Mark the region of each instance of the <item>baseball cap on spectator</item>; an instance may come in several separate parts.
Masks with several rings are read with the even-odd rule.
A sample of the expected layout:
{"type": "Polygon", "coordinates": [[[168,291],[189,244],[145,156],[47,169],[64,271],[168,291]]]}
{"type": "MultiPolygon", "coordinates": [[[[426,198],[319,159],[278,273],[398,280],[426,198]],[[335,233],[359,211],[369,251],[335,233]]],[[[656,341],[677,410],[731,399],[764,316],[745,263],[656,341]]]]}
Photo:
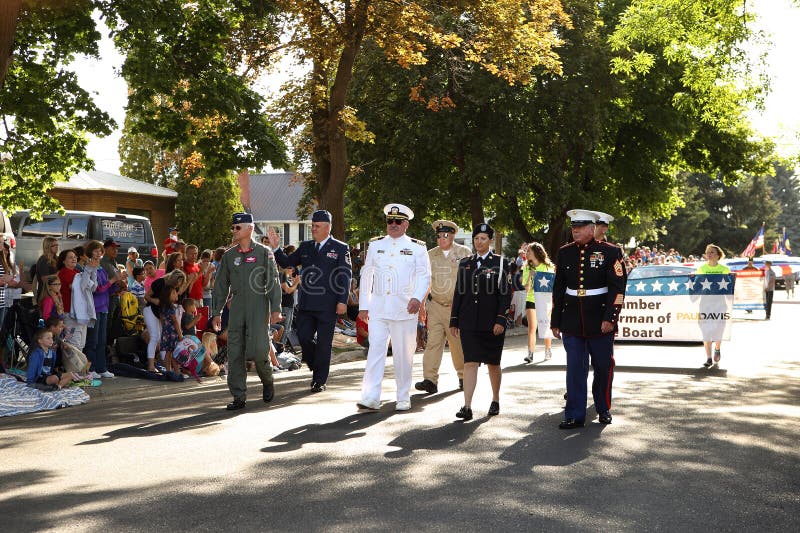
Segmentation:
{"type": "Polygon", "coordinates": [[[138,251],[136,247],[132,246],[128,248],[127,252],[128,254],[133,253],[138,253],[138,251]]]}
{"type": "Polygon", "coordinates": [[[105,248],[110,247],[115,247],[119,248],[120,244],[113,240],[113,238],[108,238],[104,241],[103,245],[105,248]]]}

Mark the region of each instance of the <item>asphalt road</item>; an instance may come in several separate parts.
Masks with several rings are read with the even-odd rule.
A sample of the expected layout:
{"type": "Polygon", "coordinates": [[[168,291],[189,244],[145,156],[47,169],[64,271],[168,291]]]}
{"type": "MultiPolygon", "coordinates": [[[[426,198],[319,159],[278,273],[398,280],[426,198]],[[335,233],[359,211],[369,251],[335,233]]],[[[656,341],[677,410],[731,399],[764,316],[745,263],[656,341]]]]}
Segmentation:
{"type": "MultiPolygon", "coordinates": [[[[394,412],[394,380],[384,380],[384,405],[379,413],[356,413],[363,361],[335,366],[327,392],[313,396],[306,392],[311,375],[305,370],[278,375],[276,403],[266,407],[260,400],[260,386],[251,375],[248,409],[233,415],[221,409],[229,399],[224,383],[211,381],[199,386],[162,387],[97,398],[85,406],[0,420],[0,530],[5,531],[355,531],[514,531],[796,531],[800,505],[800,363],[791,332],[800,322],[800,299],[787,303],[779,293],[770,323],[745,314],[734,324],[732,341],[724,343],[721,370],[703,370],[703,347],[693,344],[617,344],[612,425],[602,426],[594,420],[581,430],[559,431],[564,391],[564,352],[558,344],[551,364],[523,365],[524,336],[507,339],[499,417],[485,417],[491,399],[487,374],[482,370],[474,403],[476,419],[464,424],[453,417],[463,402],[447,355],[444,359],[439,395],[413,395],[411,412],[394,412]]],[[[416,357],[415,380],[421,376],[421,356],[416,357]]]]}

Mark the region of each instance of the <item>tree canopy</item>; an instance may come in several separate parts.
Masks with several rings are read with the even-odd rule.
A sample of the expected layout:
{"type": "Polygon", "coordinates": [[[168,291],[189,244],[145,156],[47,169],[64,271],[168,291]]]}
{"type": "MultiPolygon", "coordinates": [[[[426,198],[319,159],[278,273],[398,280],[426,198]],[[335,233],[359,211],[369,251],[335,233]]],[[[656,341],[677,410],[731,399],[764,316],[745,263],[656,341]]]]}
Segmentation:
{"type": "Polygon", "coordinates": [[[253,87],[258,74],[268,65],[269,47],[277,41],[273,2],[262,0],[239,1],[219,0],[182,1],[113,0],[105,4],[104,9],[115,42],[125,56],[122,73],[129,87],[126,139],[121,148],[126,168],[138,175],[151,163],[153,175],[162,174],[161,179],[172,179],[179,194],[176,209],[176,216],[184,237],[206,246],[215,246],[230,239],[227,223],[232,213],[242,209],[234,171],[245,168],[262,168],[268,164],[278,167],[286,166],[285,145],[266,116],[263,98],[253,87]]]}
{"type": "MultiPolygon", "coordinates": [[[[309,74],[289,85],[277,108],[284,132],[296,134],[296,165],[309,168],[306,181],[320,205],[334,213],[333,233],[340,237],[344,235],[344,197],[346,182],[351,173],[347,139],[371,143],[372,137],[359,115],[363,110],[351,105],[351,84],[366,39],[382,51],[387,60],[400,68],[410,68],[443,56],[453,59],[452,65],[474,65],[508,83],[526,83],[538,69],[559,72],[560,64],[555,48],[559,41],[553,25],[569,23],[558,0],[477,0],[434,2],[419,0],[400,2],[384,0],[354,0],[346,2],[311,2],[303,0],[278,0],[288,39],[287,45],[299,59],[311,65],[309,74]]],[[[428,101],[434,106],[450,106],[448,95],[435,89],[428,101]]]]}
{"type": "Polygon", "coordinates": [[[77,0],[69,2],[40,2],[32,1],[10,2],[4,5],[0,41],[0,144],[0,206],[9,212],[26,207],[38,214],[59,209],[58,202],[46,194],[56,181],[65,181],[81,170],[89,170],[94,166],[86,154],[87,134],[106,136],[114,125],[113,121],[93,103],[92,96],[79,86],[75,73],[67,67],[78,54],[97,57],[99,35],[91,16],[93,5],[92,0],[77,0]],[[18,8],[17,17],[13,16],[13,8],[18,8]]]}
{"type": "Polygon", "coordinates": [[[564,240],[563,226],[566,209],[579,206],[610,212],[645,231],[682,204],[681,171],[707,172],[732,185],[748,172],[757,173],[767,170],[772,145],[756,140],[744,117],[745,109],[760,96],[758,82],[740,74],[749,66],[742,51],[750,18],[743,2],[621,1],[573,0],[564,4],[573,26],[560,27],[562,74],[538,73],[528,85],[502,85],[474,70],[457,79],[450,73],[444,85],[454,105],[424,115],[402,100],[404,87],[411,79],[431,80],[443,69],[444,60],[402,70],[372,53],[366,60],[375,64],[356,69],[356,100],[375,139],[374,145],[354,145],[358,175],[349,191],[358,206],[363,195],[384,200],[397,193],[408,193],[414,205],[431,207],[429,220],[454,208],[457,213],[471,212],[468,222],[476,223],[488,216],[503,231],[515,230],[527,240],[536,232],[547,230],[548,248],[552,251],[564,240]]]}

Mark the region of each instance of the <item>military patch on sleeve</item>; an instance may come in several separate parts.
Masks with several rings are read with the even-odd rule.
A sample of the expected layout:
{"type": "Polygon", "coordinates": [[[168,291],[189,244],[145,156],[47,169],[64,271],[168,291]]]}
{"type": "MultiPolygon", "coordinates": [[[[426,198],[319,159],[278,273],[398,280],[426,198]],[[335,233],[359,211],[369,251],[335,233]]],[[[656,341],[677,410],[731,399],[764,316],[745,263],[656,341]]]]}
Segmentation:
{"type": "Polygon", "coordinates": [[[622,263],[622,260],[618,259],[617,260],[614,265],[614,269],[616,277],[622,277],[624,272],[624,267],[622,263]]]}
{"type": "Polygon", "coordinates": [[[624,301],[624,297],[622,294],[618,294],[616,297],[613,305],[623,305],[624,301]]]}

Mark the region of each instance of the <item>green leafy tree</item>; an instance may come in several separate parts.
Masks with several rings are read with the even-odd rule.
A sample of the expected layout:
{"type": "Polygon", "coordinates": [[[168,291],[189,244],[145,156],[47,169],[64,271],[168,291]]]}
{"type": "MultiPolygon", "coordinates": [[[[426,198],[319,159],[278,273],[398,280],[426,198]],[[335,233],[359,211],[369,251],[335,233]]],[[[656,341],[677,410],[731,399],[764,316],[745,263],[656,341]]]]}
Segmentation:
{"type": "Polygon", "coordinates": [[[182,176],[180,164],[183,159],[181,151],[165,151],[160,143],[145,133],[131,133],[131,119],[126,118],[119,144],[119,153],[122,164],[121,171],[125,176],[141,181],[168,188],[175,189],[182,176]]]}
{"type": "Polygon", "coordinates": [[[711,242],[716,242],[710,233],[710,229],[705,223],[711,215],[705,204],[706,194],[713,194],[709,189],[702,190],[698,179],[683,175],[684,182],[681,187],[681,195],[682,205],[669,218],[660,220],[661,224],[659,234],[648,236],[644,240],[664,244],[666,248],[674,248],[683,254],[695,253],[704,250],[705,245],[711,242]]]}
{"type": "Polygon", "coordinates": [[[114,124],[110,117],[95,106],[90,95],[79,86],[76,75],[67,67],[78,53],[97,58],[99,35],[91,16],[94,3],[89,0],[49,2],[31,0],[6,2],[0,11],[0,131],[0,204],[7,212],[26,207],[38,214],[60,208],[58,202],[46,194],[56,181],[66,181],[78,171],[93,169],[93,163],[86,154],[87,134],[107,135],[114,124]]]}
{"type": "Polygon", "coordinates": [[[765,243],[767,253],[776,235],[775,227],[781,206],[773,199],[770,187],[771,176],[746,176],[734,184],[729,184],[720,176],[713,177],[705,174],[691,174],[686,181],[686,190],[695,197],[689,199],[687,209],[695,208],[693,214],[679,210],[674,217],[665,222],[666,234],[658,241],[685,254],[702,255],[706,244],[712,242],[723,248],[728,255],[737,255],[742,252],[761,226],[765,222],[765,243]],[[688,228],[688,219],[693,216],[698,225],[696,230],[688,228]]]}
{"type": "Polygon", "coordinates": [[[576,206],[608,211],[623,220],[615,226],[637,234],[617,234],[618,239],[658,235],[657,223],[682,205],[682,172],[694,170],[716,175],[726,184],[733,184],[747,173],[765,172],[772,145],[755,141],[743,115],[749,104],[758,98],[759,84],[738,75],[748,66],[742,48],[749,35],[747,24],[751,17],[741,2],[668,1],[605,2],[574,0],[564,4],[573,26],[557,28],[563,44],[558,50],[562,65],[562,74],[538,73],[528,85],[503,86],[472,71],[447,69],[444,59],[403,72],[384,62],[371,70],[362,68],[355,74],[359,108],[375,137],[375,146],[358,146],[356,198],[410,191],[410,203],[423,207],[428,220],[453,209],[472,222],[489,216],[502,231],[516,230],[525,240],[546,229],[546,245],[552,253],[565,239],[565,211],[576,206]],[[438,81],[456,106],[425,117],[411,112],[400,101],[406,76],[438,81]],[[368,115],[367,102],[379,102],[368,115]]]}
{"type": "MultiPolygon", "coordinates": [[[[566,21],[559,0],[517,1],[478,0],[434,2],[419,0],[400,2],[392,0],[355,0],[343,2],[318,2],[303,0],[279,0],[287,29],[291,36],[287,45],[303,61],[310,63],[310,72],[290,85],[277,107],[284,133],[299,133],[296,143],[296,166],[310,168],[307,182],[321,206],[333,212],[333,234],[344,236],[344,200],[346,184],[352,172],[348,141],[372,142],[372,134],[359,114],[365,109],[352,106],[352,83],[364,45],[368,41],[381,49],[390,62],[403,68],[421,65],[442,56],[456,57],[510,83],[527,82],[534,67],[558,72],[560,63],[554,49],[558,42],[557,35],[551,30],[554,24],[566,21]]],[[[427,100],[432,106],[449,105],[447,97],[435,92],[427,100]]],[[[412,87],[397,88],[406,93],[412,87]]]]}
{"type": "Polygon", "coordinates": [[[116,46],[126,55],[121,71],[129,86],[127,142],[122,148],[126,167],[141,177],[152,164],[153,176],[146,181],[157,181],[159,172],[167,172],[169,181],[179,168],[181,173],[175,177],[175,189],[179,193],[175,214],[185,236],[200,243],[218,244],[230,237],[227,229],[231,214],[241,208],[238,198],[238,186],[231,172],[244,168],[282,167],[286,165],[285,146],[265,114],[263,99],[253,88],[256,78],[268,64],[269,45],[277,42],[277,29],[273,22],[275,3],[263,0],[238,1],[226,0],[163,0],[156,2],[141,0],[114,0],[103,3],[116,46]],[[219,230],[208,231],[214,224],[219,230]]]}
{"type": "Polygon", "coordinates": [[[199,188],[186,179],[178,180],[175,189],[178,194],[179,202],[176,206],[176,223],[181,232],[181,237],[184,241],[198,245],[201,250],[205,248],[212,249],[229,244],[231,240],[230,222],[232,213],[244,211],[240,199],[240,190],[235,173],[231,172],[205,179],[199,188]]]}
{"type": "Polygon", "coordinates": [[[779,232],[785,227],[790,243],[797,243],[792,255],[800,255],[800,179],[787,162],[775,162],[775,174],[770,181],[772,195],[782,208],[777,220],[776,227],[779,232]]]}

